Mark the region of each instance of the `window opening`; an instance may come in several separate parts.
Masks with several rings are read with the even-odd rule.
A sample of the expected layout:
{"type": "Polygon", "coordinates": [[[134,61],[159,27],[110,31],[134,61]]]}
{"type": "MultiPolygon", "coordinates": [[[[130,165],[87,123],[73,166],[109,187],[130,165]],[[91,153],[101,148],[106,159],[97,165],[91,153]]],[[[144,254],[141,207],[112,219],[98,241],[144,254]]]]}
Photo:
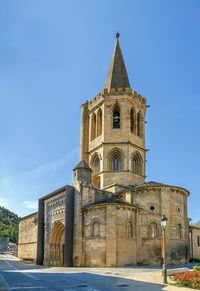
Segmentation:
{"type": "Polygon", "coordinates": [[[200,246],[200,236],[197,236],[197,244],[199,248],[200,246]]]}
{"type": "Polygon", "coordinates": [[[130,124],[131,132],[134,133],[134,125],[135,127],[134,120],[134,113],[133,109],[131,109],[130,116],[130,124]]]}
{"type": "Polygon", "coordinates": [[[120,111],[119,106],[115,106],[114,110],[113,111],[113,128],[120,128],[120,111]]]}
{"type": "Polygon", "coordinates": [[[181,225],[179,223],[177,226],[177,239],[181,239],[181,225]]]}
{"type": "Polygon", "coordinates": [[[119,171],[119,156],[118,155],[114,155],[113,160],[113,171],[119,171]]]}
{"type": "Polygon", "coordinates": [[[128,238],[133,237],[133,229],[132,224],[129,220],[128,225],[128,237],[130,237],[128,238]]]}
{"type": "Polygon", "coordinates": [[[140,129],[141,123],[140,125],[141,120],[140,113],[138,113],[137,116],[137,134],[140,138],[141,134],[140,129]]]}

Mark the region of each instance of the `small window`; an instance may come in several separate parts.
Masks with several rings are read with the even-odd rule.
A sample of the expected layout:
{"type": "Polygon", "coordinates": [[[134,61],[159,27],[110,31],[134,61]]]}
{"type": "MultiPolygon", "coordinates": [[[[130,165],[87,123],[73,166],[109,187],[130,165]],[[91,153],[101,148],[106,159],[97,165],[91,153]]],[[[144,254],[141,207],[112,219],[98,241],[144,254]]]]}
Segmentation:
{"type": "Polygon", "coordinates": [[[92,226],[92,235],[93,237],[97,237],[100,236],[100,226],[98,222],[99,221],[95,221],[92,226]]]}
{"type": "Polygon", "coordinates": [[[177,239],[181,239],[181,225],[179,223],[177,226],[177,239]]]}
{"type": "Polygon", "coordinates": [[[113,113],[113,128],[117,129],[120,128],[120,109],[118,105],[117,104],[114,108],[113,113]]]}
{"type": "Polygon", "coordinates": [[[127,232],[128,238],[133,237],[133,228],[132,223],[130,220],[128,223],[128,234],[127,232]]]}
{"type": "Polygon", "coordinates": [[[200,236],[197,236],[197,244],[199,248],[200,246],[200,236]]]}
{"type": "Polygon", "coordinates": [[[153,223],[150,224],[149,229],[149,234],[151,238],[154,238],[158,236],[157,224],[153,222],[153,223]]]}
{"type": "Polygon", "coordinates": [[[152,212],[155,210],[155,206],[152,205],[150,208],[150,212],[151,210],[152,212]]]}

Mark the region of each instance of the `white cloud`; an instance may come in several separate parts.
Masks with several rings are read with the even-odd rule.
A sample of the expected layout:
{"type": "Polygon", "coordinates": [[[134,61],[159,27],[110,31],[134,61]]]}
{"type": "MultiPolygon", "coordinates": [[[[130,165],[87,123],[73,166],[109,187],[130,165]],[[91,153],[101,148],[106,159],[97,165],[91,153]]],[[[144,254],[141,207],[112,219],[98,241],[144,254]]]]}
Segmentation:
{"type": "Polygon", "coordinates": [[[5,207],[7,204],[7,202],[5,198],[0,197],[0,205],[1,207],[5,207]]]}
{"type": "Polygon", "coordinates": [[[38,202],[36,201],[24,201],[23,203],[25,206],[26,207],[30,209],[32,209],[37,210],[38,208],[38,202]]]}
{"type": "Polygon", "coordinates": [[[60,168],[66,165],[72,158],[77,156],[79,153],[79,148],[76,148],[70,152],[65,156],[57,160],[51,161],[39,166],[32,170],[28,172],[24,173],[24,175],[33,178],[39,177],[46,174],[50,172],[54,172],[60,168]]]}

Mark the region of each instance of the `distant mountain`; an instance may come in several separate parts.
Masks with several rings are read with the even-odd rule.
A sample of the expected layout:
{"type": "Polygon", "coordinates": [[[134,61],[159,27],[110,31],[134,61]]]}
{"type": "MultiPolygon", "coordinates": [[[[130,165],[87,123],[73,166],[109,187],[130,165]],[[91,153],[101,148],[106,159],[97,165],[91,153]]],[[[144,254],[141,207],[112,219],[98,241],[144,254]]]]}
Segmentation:
{"type": "Polygon", "coordinates": [[[18,242],[18,221],[19,217],[14,213],[3,207],[0,207],[0,237],[9,237],[11,242],[16,243],[18,242]]]}

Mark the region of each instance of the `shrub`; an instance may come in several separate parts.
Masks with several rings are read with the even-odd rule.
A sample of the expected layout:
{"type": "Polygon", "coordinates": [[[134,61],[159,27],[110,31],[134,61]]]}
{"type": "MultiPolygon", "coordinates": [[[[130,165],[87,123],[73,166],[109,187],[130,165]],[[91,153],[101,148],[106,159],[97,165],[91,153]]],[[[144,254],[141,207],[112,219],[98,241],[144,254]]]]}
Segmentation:
{"type": "Polygon", "coordinates": [[[189,271],[182,274],[175,274],[174,277],[174,281],[175,281],[177,286],[191,287],[195,289],[199,289],[200,287],[200,271],[189,271]]]}
{"type": "Polygon", "coordinates": [[[200,266],[194,266],[193,269],[195,271],[200,271],[200,266]]]}

